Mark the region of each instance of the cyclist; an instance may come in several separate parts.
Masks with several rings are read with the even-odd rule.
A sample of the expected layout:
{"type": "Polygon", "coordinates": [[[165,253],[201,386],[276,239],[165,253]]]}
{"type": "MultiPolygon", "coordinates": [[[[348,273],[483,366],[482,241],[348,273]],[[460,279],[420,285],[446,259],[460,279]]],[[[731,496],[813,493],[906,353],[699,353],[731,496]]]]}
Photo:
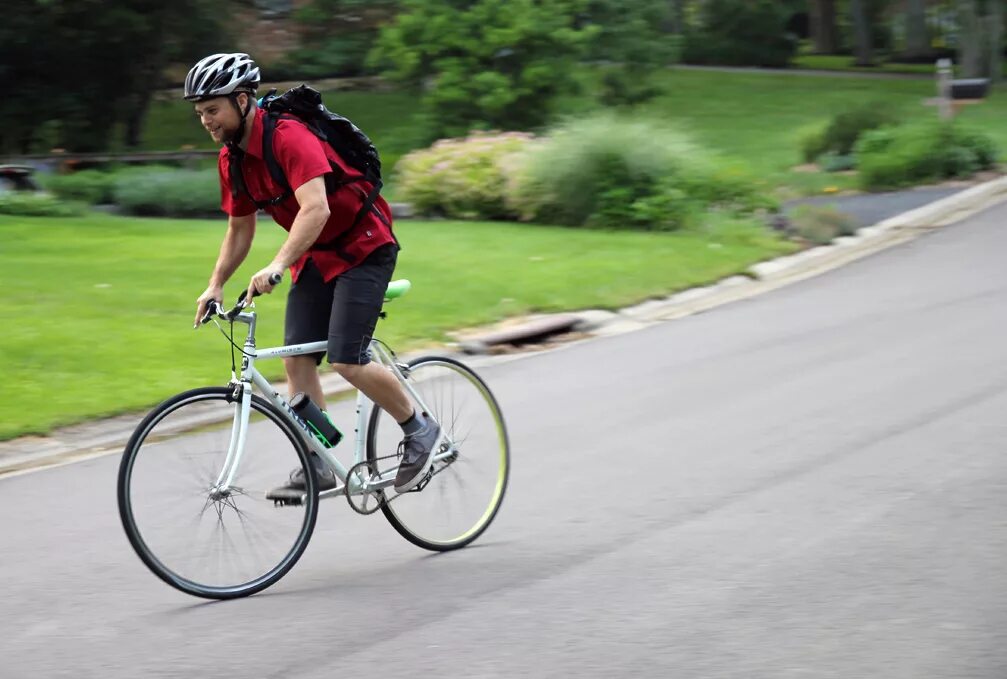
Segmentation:
{"type": "MultiPolygon", "coordinates": [[[[379,196],[370,210],[358,215],[372,186],[299,120],[285,117],[277,120],[272,140],[274,155],[293,193],[274,182],[263,158],[263,112],[254,97],[260,81],[260,70],[246,53],[214,54],[196,62],[186,77],[183,94],[214,141],[223,144],[218,160],[223,212],[228,215],[228,227],[206,290],[198,297],[196,319],[201,319],[211,301],[223,302],[222,287],[248,255],[255,234],[257,204],[289,233],[273,260],[251,277],[247,292],[271,293],[270,277],[289,268],[292,281],[286,301],[285,345],[327,340],[327,358],[335,371],[399,421],[404,433],[395,489],[401,493],[415,486],[430,469],[432,450],[440,443],[440,427],[415,408],[394,376],[371,361],[368,349],[400,248],[392,232],[391,208],[379,196]]],[[[305,392],[322,410],[326,408],[318,372],[324,354],[284,358],[290,393],[305,392]]],[[[336,486],[336,477],[317,456],[313,456],[320,491],[336,486]]],[[[271,497],[305,489],[303,471],[296,470],[285,485],[270,492],[271,497]]]]}

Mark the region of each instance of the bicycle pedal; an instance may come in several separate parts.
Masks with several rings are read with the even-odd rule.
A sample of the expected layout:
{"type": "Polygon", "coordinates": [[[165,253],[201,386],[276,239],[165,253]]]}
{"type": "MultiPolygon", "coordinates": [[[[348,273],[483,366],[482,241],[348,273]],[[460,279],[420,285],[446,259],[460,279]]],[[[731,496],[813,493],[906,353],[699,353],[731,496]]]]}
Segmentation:
{"type": "Polygon", "coordinates": [[[292,489],[281,489],[270,490],[266,495],[266,499],[274,501],[274,507],[293,506],[303,506],[305,496],[303,491],[292,489]]]}

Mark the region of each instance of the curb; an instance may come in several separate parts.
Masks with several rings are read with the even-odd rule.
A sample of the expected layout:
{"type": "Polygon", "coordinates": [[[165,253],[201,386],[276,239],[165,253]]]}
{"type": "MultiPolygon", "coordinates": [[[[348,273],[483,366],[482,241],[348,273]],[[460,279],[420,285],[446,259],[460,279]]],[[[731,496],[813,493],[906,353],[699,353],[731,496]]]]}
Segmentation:
{"type": "MultiPolygon", "coordinates": [[[[458,349],[472,356],[489,354],[494,346],[529,342],[568,332],[587,333],[595,337],[611,336],[642,329],[658,323],[698,313],[729,303],[752,297],[834,269],[969,217],[1007,199],[1007,177],[1000,177],[857,231],[855,236],[839,238],[831,244],[755,264],[742,275],[736,275],[707,286],[688,289],[664,298],[650,300],[618,311],[592,310],[538,316],[502,330],[496,329],[460,342],[458,349]]],[[[141,418],[142,413],[131,413],[60,429],[52,436],[28,436],[0,443],[0,477],[100,456],[123,448],[141,418]]],[[[322,373],[322,389],[332,401],[350,394],[354,389],[335,373],[322,373]]],[[[466,359],[475,366],[505,360],[513,360],[513,356],[488,356],[484,359],[466,359]]],[[[211,420],[186,422],[180,429],[205,424],[211,420]]],[[[428,352],[419,351],[399,358],[406,360],[428,352]]],[[[285,392],[285,382],[273,382],[275,388],[285,392]]],[[[438,353],[455,353],[439,349],[438,353]]]]}

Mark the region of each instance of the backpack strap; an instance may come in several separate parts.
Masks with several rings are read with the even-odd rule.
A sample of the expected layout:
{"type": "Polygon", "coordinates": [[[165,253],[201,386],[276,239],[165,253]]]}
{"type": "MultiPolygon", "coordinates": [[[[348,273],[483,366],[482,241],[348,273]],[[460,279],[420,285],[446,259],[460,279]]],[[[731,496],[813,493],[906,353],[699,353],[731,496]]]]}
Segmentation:
{"type": "Polygon", "coordinates": [[[263,209],[268,206],[275,206],[289,198],[293,193],[282,169],[276,160],[273,149],[273,137],[276,125],[276,114],[268,113],[262,117],[263,125],[262,147],[264,162],[273,181],[283,189],[283,194],[266,201],[255,201],[258,208],[263,209]]]}

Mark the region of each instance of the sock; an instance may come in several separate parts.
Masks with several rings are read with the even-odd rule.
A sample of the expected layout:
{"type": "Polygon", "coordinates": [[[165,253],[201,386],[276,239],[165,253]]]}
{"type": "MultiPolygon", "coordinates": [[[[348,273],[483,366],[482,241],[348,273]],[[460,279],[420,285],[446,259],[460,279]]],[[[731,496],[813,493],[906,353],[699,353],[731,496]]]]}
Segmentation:
{"type": "Polygon", "coordinates": [[[406,436],[411,436],[421,431],[426,427],[427,423],[422,413],[419,412],[414,409],[412,415],[405,421],[399,424],[406,436]]]}

